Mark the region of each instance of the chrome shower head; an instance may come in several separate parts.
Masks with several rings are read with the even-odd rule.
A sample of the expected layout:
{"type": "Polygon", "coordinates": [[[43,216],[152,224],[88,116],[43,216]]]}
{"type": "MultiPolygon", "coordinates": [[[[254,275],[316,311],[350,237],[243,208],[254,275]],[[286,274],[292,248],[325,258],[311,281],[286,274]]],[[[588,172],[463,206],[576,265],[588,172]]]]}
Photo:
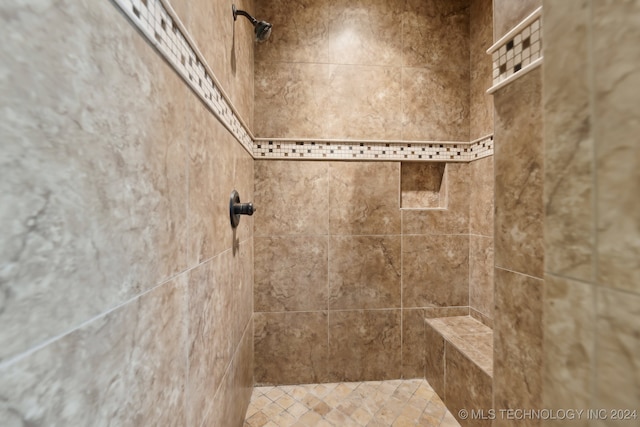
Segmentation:
{"type": "Polygon", "coordinates": [[[235,21],[238,15],[244,16],[249,19],[254,27],[255,35],[255,40],[258,42],[262,42],[268,39],[271,34],[272,24],[265,21],[259,21],[252,17],[250,14],[243,10],[238,10],[235,5],[232,5],[233,16],[235,21]]]}

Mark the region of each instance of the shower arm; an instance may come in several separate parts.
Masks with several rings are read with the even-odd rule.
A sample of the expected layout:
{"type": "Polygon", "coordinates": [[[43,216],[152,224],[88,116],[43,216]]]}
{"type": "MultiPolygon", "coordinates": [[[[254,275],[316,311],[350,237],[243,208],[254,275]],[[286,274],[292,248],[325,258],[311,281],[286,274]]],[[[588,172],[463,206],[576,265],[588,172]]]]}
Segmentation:
{"type": "Polygon", "coordinates": [[[247,17],[254,26],[259,22],[247,12],[243,10],[238,10],[234,4],[232,7],[234,19],[234,22],[237,18],[237,15],[241,15],[247,17]]]}

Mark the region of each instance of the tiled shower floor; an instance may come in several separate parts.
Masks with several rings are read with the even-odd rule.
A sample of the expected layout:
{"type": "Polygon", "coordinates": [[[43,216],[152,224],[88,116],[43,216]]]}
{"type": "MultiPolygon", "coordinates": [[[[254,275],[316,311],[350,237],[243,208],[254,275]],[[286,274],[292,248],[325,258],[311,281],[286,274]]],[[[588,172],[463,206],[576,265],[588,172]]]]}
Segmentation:
{"type": "Polygon", "coordinates": [[[254,388],[244,427],[363,427],[439,427],[459,427],[458,423],[426,380],[409,380],[297,385],[293,386],[259,387],[254,388]]]}

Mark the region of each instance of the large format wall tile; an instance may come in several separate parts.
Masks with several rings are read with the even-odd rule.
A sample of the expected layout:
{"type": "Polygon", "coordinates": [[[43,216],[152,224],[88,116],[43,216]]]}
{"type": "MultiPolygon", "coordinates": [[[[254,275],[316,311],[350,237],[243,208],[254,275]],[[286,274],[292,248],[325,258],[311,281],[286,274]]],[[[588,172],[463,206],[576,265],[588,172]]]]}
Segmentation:
{"type": "Polygon", "coordinates": [[[324,208],[329,205],[328,176],[329,162],[314,162],[258,161],[255,165],[255,203],[258,210],[254,222],[256,236],[297,235],[319,235],[328,234],[329,228],[329,218],[324,208]]]}
{"type": "Polygon", "coordinates": [[[327,382],[328,332],[327,311],[323,312],[267,313],[254,313],[254,321],[255,383],[260,384],[293,384],[323,382],[327,382]]]}
{"type": "Polygon", "coordinates": [[[425,373],[426,347],[430,345],[426,342],[425,327],[425,317],[423,309],[402,309],[402,378],[425,378],[425,373]]]}
{"type": "Polygon", "coordinates": [[[329,289],[330,295],[329,304],[330,310],[345,309],[401,308],[401,236],[331,236],[329,243],[329,258],[331,262],[329,266],[329,289]]]}
{"type": "Polygon", "coordinates": [[[190,98],[193,121],[202,125],[195,126],[190,138],[189,151],[189,212],[190,264],[200,263],[231,247],[233,235],[228,213],[229,197],[234,185],[234,145],[238,144],[222,125],[197,98],[190,98]]]}
{"type": "Polygon", "coordinates": [[[433,388],[439,396],[445,396],[445,341],[442,335],[438,332],[430,325],[426,323],[425,328],[425,378],[433,388]]]}
{"type": "Polygon", "coordinates": [[[2,150],[0,190],[0,222],[4,225],[0,255],[3,297],[0,303],[0,360],[4,360],[68,330],[86,320],[150,288],[186,268],[186,118],[184,101],[190,92],[130,26],[110,2],[88,5],[68,1],[52,6],[42,5],[35,14],[27,5],[9,6],[0,19],[7,34],[31,34],[15,43],[4,43],[0,48],[3,65],[0,74],[3,116],[0,128],[2,150]],[[69,52],[75,52],[73,60],[69,60],[69,52]]]}
{"type": "Polygon", "coordinates": [[[469,0],[442,1],[436,0],[406,0],[404,4],[402,29],[403,29],[402,65],[412,67],[424,67],[446,69],[469,69],[469,0]]]}
{"type": "Polygon", "coordinates": [[[400,171],[400,164],[396,162],[331,162],[329,170],[330,177],[329,184],[329,212],[330,234],[335,235],[371,235],[400,234],[401,224],[399,205],[400,171]]]}
{"type": "Polygon", "coordinates": [[[494,157],[490,156],[473,162],[469,164],[469,178],[468,183],[469,187],[469,233],[479,235],[492,237],[494,233],[494,157]]]}
{"type": "Polygon", "coordinates": [[[549,40],[544,49],[545,62],[543,94],[544,110],[545,190],[545,258],[546,270],[584,280],[593,280],[595,243],[594,228],[595,218],[591,208],[594,200],[593,175],[592,166],[594,149],[593,145],[591,112],[589,102],[590,72],[587,66],[588,44],[588,22],[590,11],[586,0],[572,0],[560,2],[549,2],[544,9],[544,37],[549,40]],[[545,89],[548,83],[553,89],[545,89]]]}
{"type": "Polygon", "coordinates": [[[469,238],[469,306],[488,317],[493,319],[494,305],[494,257],[493,238],[489,237],[484,237],[471,235],[469,238]]]}
{"type": "MultiPolygon", "coordinates": [[[[596,372],[596,387],[595,402],[591,403],[597,408],[636,410],[640,399],[640,372],[638,368],[638,356],[640,349],[640,338],[637,325],[640,317],[640,296],[619,291],[602,288],[598,291],[597,323],[596,372]]],[[[615,420],[609,420],[595,425],[609,425],[620,426],[629,425],[629,419],[615,420]]]]}
{"type": "Polygon", "coordinates": [[[498,40],[530,14],[538,7],[542,4],[542,0],[520,0],[516,1],[510,0],[494,0],[493,10],[494,8],[494,41],[498,40]]]}
{"type": "MultiPolygon", "coordinates": [[[[254,244],[253,239],[247,239],[232,248],[232,260],[231,281],[232,285],[233,317],[233,348],[237,349],[242,335],[248,324],[252,325],[253,305],[254,271],[254,244]]],[[[218,327],[228,327],[227,323],[223,325],[219,324],[218,327]]]]}
{"type": "Polygon", "coordinates": [[[188,376],[189,398],[188,416],[190,425],[201,425],[210,401],[207,397],[214,395],[220,386],[225,372],[232,359],[234,350],[233,335],[234,331],[232,327],[220,329],[219,324],[232,325],[234,313],[233,300],[233,284],[231,280],[231,266],[232,252],[228,250],[194,269],[189,274],[188,310],[189,316],[188,328],[189,350],[188,376]]]}
{"type": "MultiPolygon", "coordinates": [[[[594,289],[591,285],[546,274],[545,279],[544,328],[544,378],[543,407],[559,409],[569,408],[591,408],[590,394],[592,389],[592,372],[595,366],[596,313],[594,289]]],[[[560,420],[555,423],[548,423],[544,425],[565,425],[566,420],[560,420]]],[[[586,418],[581,424],[576,423],[571,425],[589,425],[586,418]]]]}
{"type": "Polygon", "coordinates": [[[461,236],[447,236],[434,235],[430,236],[403,236],[403,307],[458,306],[467,306],[469,302],[469,237],[465,235],[461,236]]]}
{"type": "Polygon", "coordinates": [[[474,140],[493,133],[493,96],[485,92],[492,86],[492,70],[493,66],[491,56],[486,54],[487,49],[493,44],[493,0],[470,0],[470,74],[471,78],[470,85],[470,140],[474,140]]]}
{"type": "Polygon", "coordinates": [[[56,425],[129,426],[152,425],[181,426],[186,423],[185,400],[187,349],[186,327],[182,320],[186,314],[185,276],[164,284],[100,318],[95,319],[82,327],[0,370],[0,417],[5,425],[56,425]]]}
{"type": "Polygon", "coordinates": [[[256,19],[265,20],[273,25],[273,30],[268,42],[257,44],[255,50],[255,61],[286,62],[326,63],[329,59],[329,3],[325,1],[309,0],[276,0],[268,2],[256,1],[256,19]]]}
{"type": "Polygon", "coordinates": [[[334,64],[353,64],[383,66],[395,66],[401,62],[402,48],[402,9],[397,1],[377,0],[328,0],[329,12],[329,61],[334,64]]]}
{"type": "Polygon", "coordinates": [[[496,113],[495,138],[497,142],[495,156],[495,259],[497,266],[542,278],[543,270],[543,213],[543,152],[541,106],[541,76],[540,69],[536,69],[496,92],[494,98],[496,113]]]}
{"type": "Polygon", "coordinates": [[[611,1],[593,1],[593,49],[595,106],[594,104],[597,172],[597,204],[598,280],[605,285],[640,293],[640,199],[637,194],[640,183],[640,146],[637,141],[640,131],[637,102],[640,91],[640,54],[634,42],[640,34],[638,27],[640,20],[640,5],[635,2],[624,3],[613,9],[611,1]],[[611,49],[611,40],[615,40],[615,49],[611,49]]]}
{"type": "MultiPolygon", "coordinates": [[[[446,368],[444,400],[451,414],[458,414],[460,410],[483,410],[486,415],[493,406],[492,391],[492,381],[491,377],[465,356],[453,345],[446,343],[445,364],[446,368]]],[[[463,419],[459,422],[466,427],[491,426],[491,420],[463,419]]]]}
{"type": "Polygon", "coordinates": [[[321,135],[325,135],[327,117],[325,113],[329,99],[327,91],[329,84],[329,65],[320,64],[271,62],[262,62],[255,63],[255,103],[254,134],[258,137],[303,138],[317,138],[321,135]]]}
{"type": "Polygon", "coordinates": [[[243,334],[232,363],[223,379],[223,383],[215,395],[209,395],[205,398],[211,402],[206,413],[202,415],[204,419],[202,426],[216,426],[242,427],[253,389],[253,345],[252,327],[247,327],[243,334]]]}
{"type": "Polygon", "coordinates": [[[256,312],[324,310],[328,309],[328,278],[329,240],[327,236],[286,236],[282,237],[255,237],[255,247],[256,251],[255,262],[254,308],[256,312]]]}
{"type": "Polygon", "coordinates": [[[328,100],[327,104],[323,106],[324,110],[323,115],[325,124],[323,137],[329,134],[331,138],[346,139],[396,140],[402,139],[402,125],[401,121],[402,101],[401,67],[332,64],[329,69],[328,100]]]}
{"type": "Polygon", "coordinates": [[[401,368],[401,310],[359,310],[357,311],[332,311],[329,315],[329,331],[330,377],[332,381],[359,381],[393,379],[400,378],[401,368]]]}
{"type": "MultiPolygon", "coordinates": [[[[531,277],[497,268],[495,268],[495,290],[496,307],[494,323],[494,404],[496,410],[507,408],[541,408],[542,400],[542,364],[543,360],[542,343],[543,336],[542,313],[542,298],[544,281],[531,277]]],[[[494,426],[508,426],[511,421],[505,417],[497,417],[494,426]]],[[[536,425],[540,420],[527,420],[521,425],[536,425]]]]}
{"type": "Polygon", "coordinates": [[[402,139],[407,140],[464,141],[469,141],[469,66],[461,69],[448,69],[412,68],[406,67],[402,69],[402,139]]]}

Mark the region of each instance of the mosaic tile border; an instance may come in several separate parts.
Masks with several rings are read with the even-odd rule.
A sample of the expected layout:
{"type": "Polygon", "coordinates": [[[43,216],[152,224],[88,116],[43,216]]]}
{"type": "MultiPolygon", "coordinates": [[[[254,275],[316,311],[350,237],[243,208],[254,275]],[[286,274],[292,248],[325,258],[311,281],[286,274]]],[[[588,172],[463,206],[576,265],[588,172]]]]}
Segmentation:
{"type": "MultiPolygon", "coordinates": [[[[253,137],[224,92],[214,74],[174,11],[168,3],[162,0],[112,0],[129,17],[132,22],[200,98],[220,121],[235,137],[249,153],[253,153],[253,137]]],[[[229,15],[231,20],[231,9],[229,15]]]]}
{"type": "Polygon", "coordinates": [[[210,110],[252,156],[257,159],[288,159],[337,160],[391,160],[467,162],[493,154],[493,135],[471,142],[450,142],[428,141],[407,142],[365,141],[349,141],[270,139],[255,139],[224,91],[192,38],[167,0],[112,0],[129,18],[134,25],[156,49],[200,98],[210,110]]]}
{"type": "Polygon", "coordinates": [[[493,86],[486,91],[490,94],[514,80],[541,65],[542,61],[542,7],[539,7],[486,51],[493,57],[493,86]]]}
{"type": "Polygon", "coordinates": [[[370,160],[431,161],[467,162],[494,154],[493,153],[493,135],[489,135],[469,143],[463,142],[418,142],[412,143],[333,141],[300,141],[269,139],[256,139],[254,143],[254,158],[259,159],[294,159],[317,160],[370,160]]]}

